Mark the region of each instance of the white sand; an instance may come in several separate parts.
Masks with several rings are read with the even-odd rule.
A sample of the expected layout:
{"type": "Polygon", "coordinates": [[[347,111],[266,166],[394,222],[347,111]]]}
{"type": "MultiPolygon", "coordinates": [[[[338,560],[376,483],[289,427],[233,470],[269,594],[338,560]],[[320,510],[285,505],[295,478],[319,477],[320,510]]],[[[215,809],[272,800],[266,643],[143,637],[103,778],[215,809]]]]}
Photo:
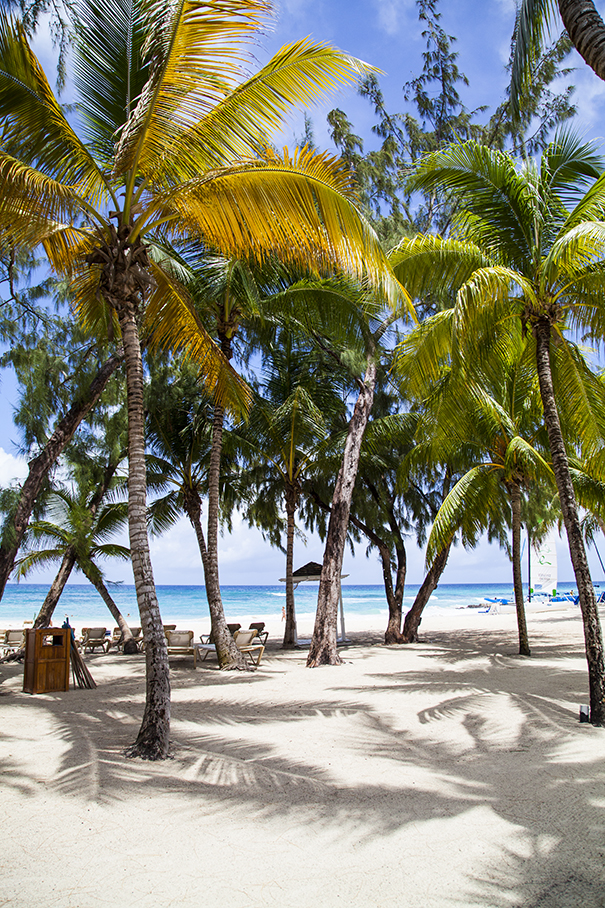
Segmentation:
{"type": "Polygon", "coordinates": [[[353,644],[344,650],[346,665],[307,670],[304,652],[280,652],[276,641],[256,674],[221,674],[210,661],[194,672],[191,659],[172,659],[174,759],[154,764],[124,759],[121,750],[135,738],[142,714],[144,668],[142,658],[96,654],[86,657],[99,688],[36,696],[21,694],[22,666],[0,665],[2,859],[0,905],[28,908],[95,908],[99,906],[246,908],[250,906],[375,908],[483,908],[519,906],[602,908],[605,904],[605,730],[578,723],[579,704],[587,702],[587,676],[580,619],[571,612],[530,617],[532,659],[516,656],[514,616],[482,616],[467,611],[425,618],[420,645],[388,648],[380,644],[384,628],[347,625],[353,644]]]}

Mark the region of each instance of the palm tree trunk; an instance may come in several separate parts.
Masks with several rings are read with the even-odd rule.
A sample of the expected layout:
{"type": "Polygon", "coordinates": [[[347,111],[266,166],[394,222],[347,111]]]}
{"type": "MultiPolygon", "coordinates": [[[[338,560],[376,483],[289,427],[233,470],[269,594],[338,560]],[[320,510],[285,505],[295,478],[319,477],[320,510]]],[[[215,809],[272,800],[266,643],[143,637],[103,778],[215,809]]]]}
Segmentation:
{"type": "Polygon", "coordinates": [[[402,636],[401,627],[402,619],[403,599],[407,569],[407,559],[404,545],[396,544],[397,566],[395,585],[393,590],[391,571],[391,559],[388,547],[384,546],[379,549],[383,570],[383,578],[389,614],[387,626],[385,633],[385,644],[397,644],[402,642],[402,636]]]}
{"type": "MultiPolygon", "coordinates": [[[[231,648],[236,647],[232,636],[226,624],[218,582],[218,566],[216,585],[218,589],[218,597],[216,587],[213,594],[208,592],[209,588],[213,583],[213,572],[201,521],[201,501],[199,495],[190,488],[185,496],[184,507],[196,534],[204,571],[207,595],[211,618],[212,639],[217,649],[217,655],[221,668],[241,668],[236,664],[231,666],[231,648]],[[216,632],[222,639],[220,649],[215,634],[216,632]],[[220,607],[216,607],[217,597],[220,607]],[[224,624],[224,633],[221,631],[224,624]]],[[[238,649],[236,659],[242,655],[238,649]]]]}
{"type": "Polygon", "coordinates": [[[525,656],[531,656],[529,644],[522,583],[521,554],[521,495],[520,484],[511,481],[507,486],[511,501],[512,517],[512,545],[513,579],[519,639],[519,654],[525,656]]]}
{"type": "Polygon", "coordinates": [[[92,381],[87,394],[80,400],[76,401],[65,415],[57,424],[52,434],[40,454],[29,463],[28,475],[22,486],[15,512],[4,532],[0,550],[0,600],[3,595],[7,581],[13,568],[15,559],[27,528],[33,507],[48,473],[66,446],[72,439],[79,425],[95,406],[110,379],[123,360],[123,356],[113,354],[101,367],[92,381]]]}
{"type": "Polygon", "coordinates": [[[101,576],[80,563],[80,568],[84,575],[95,588],[103,600],[119,628],[122,635],[123,652],[127,655],[137,653],[137,647],[131,629],[112,598],[101,576]]]}
{"type": "Polygon", "coordinates": [[[237,647],[227,625],[221,596],[218,561],[218,533],[220,474],[224,417],[224,407],[215,404],[214,414],[212,440],[208,478],[208,513],[207,558],[204,564],[206,591],[211,619],[212,637],[216,647],[219,664],[222,670],[248,670],[248,666],[243,655],[237,647]]]}
{"type": "Polygon", "coordinates": [[[145,759],[162,759],[167,757],[169,748],[170,714],[170,685],[167,647],[156,593],[150,556],[147,530],[144,413],[144,385],[142,359],[135,313],[132,306],[126,302],[117,308],[124,348],[127,386],[129,475],[128,480],[128,507],[130,546],[135,585],[145,645],[146,665],[146,701],[143,719],[136,741],[128,751],[128,756],[139,756],[145,759]]]}
{"type": "Polygon", "coordinates": [[[296,646],[296,627],[293,574],[293,563],[295,520],[295,516],[297,505],[297,496],[296,489],[287,486],[286,495],[287,531],[286,562],[286,621],[283,642],[283,648],[290,648],[296,646]]]}
{"type": "Polygon", "coordinates": [[[73,547],[69,546],[65,552],[61,564],[44,601],[36,618],[33,625],[34,629],[47,627],[51,627],[51,621],[54,611],[65,586],[76,562],[76,554],[73,547]]]}
{"type": "Polygon", "coordinates": [[[446,566],[451,546],[451,542],[438,553],[430,567],[412,605],[405,618],[401,642],[405,644],[418,642],[418,631],[423,611],[437,586],[446,566]]]}
{"type": "Polygon", "coordinates": [[[571,40],[579,53],[600,79],[605,80],[605,25],[592,0],[559,0],[559,8],[561,17],[571,40]]]}
{"type": "Polygon", "coordinates": [[[550,344],[551,326],[548,317],[544,316],[534,323],[533,330],[536,341],[536,353],[537,369],[552,462],[568,539],[569,550],[577,585],[584,629],[585,646],[589,676],[590,708],[590,720],[593,725],[605,726],[605,670],[602,634],[593,586],[587,560],[572,482],[554,394],[550,360],[550,344]]]}
{"type": "Polygon", "coordinates": [[[315,625],[306,667],[314,667],[326,664],[337,665],[343,663],[337,651],[337,617],[342,566],[353,490],[356,480],[363,438],[373,403],[377,369],[372,354],[368,358],[364,380],[360,384],[360,389],[348,430],[343,457],[333,495],[321,576],[315,625]]]}

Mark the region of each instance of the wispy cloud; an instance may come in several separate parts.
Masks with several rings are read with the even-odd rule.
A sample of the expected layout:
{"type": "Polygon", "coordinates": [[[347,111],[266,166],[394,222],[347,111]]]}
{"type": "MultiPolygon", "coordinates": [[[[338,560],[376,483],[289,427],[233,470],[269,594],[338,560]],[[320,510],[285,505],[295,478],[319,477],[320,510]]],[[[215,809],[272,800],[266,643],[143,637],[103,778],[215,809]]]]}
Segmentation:
{"type": "Polygon", "coordinates": [[[374,0],[378,13],[378,27],[389,35],[396,35],[400,30],[403,18],[402,15],[403,11],[413,6],[413,0],[374,0]]]}
{"type": "Polygon", "coordinates": [[[17,457],[7,452],[0,446],[0,486],[5,487],[10,485],[15,480],[21,480],[25,479],[28,473],[28,468],[27,461],[23,458],[17,457]]]}

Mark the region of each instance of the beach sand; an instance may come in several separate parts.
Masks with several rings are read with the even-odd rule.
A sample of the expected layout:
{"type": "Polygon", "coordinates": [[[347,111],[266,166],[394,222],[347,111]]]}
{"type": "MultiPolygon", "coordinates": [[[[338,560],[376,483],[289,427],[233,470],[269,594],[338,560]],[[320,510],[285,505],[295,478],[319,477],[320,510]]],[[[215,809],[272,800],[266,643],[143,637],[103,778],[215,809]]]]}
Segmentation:
{"type": "Polygon", "coordinates": [[[85,657],[98,688],[35,696],[21,693],[23,666],[0,665],[2,859],[0,904],[22,908],[95,908],[101,906],[244,908],[260,906],[350,908],[510,908],[514,906],[602,908],[605,904],[605,730],[578,722],[579,705],[587,702],[587,674],[580,619],[573,611],[529,616],[532,659],[516,656],[515,616],[484,616],[465,610],[424,618],[421,644],[406,647],[382,646],[384,628],[351,618],[343,666],[306,670],[304,651],[284,652],[279,649],[280,621],[272,623],[270,646],[257,673],[220,673],[210,660],[194,671],[192,659],[172,659],[172,759],[160,763],[126,760],[121,752],[136,736],[144,705],[143,657],[95,654],[85,657]]]}

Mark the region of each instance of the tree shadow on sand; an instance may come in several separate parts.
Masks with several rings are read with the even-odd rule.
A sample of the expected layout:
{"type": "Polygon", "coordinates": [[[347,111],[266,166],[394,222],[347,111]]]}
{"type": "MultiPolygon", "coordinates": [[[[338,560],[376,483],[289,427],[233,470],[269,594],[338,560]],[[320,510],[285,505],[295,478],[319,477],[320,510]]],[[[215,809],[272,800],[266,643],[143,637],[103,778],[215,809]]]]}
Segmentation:
{"type": "MultiPolygon", "coordinates": [[[[444,667],[428,676],[424,671],[373,672],[357,687],[343,685],[339,669],[328,669],[325,697],[278,702],[263,694],[263,674],[244,676],[173,666],[173,760],[155,764],[124,760],[121,752],[136,734],[143,705],[142,669],[121,670],[94,700],[83,691],[32,698],[17,693],[0,700],[0,708],[18,697],[26,728],[34,729],[43,714],[62,747],[56,770],[43,784],[60,796],[109,803],[122,798],[125,788],[134,797],[174,792],[187,799],[193,809],[240,808],[242,815],[264,823],[277,816],[341,835],[346,833],[362,843],[405,831],[430,845],[430,821],[489,811],[508,829],[507,840],[499,845],[497,863],[478,854],[474,872],[468,879],[468,904],[497,908],[598,908],[605,906],[603,807],[605,803],[605,730],[579,725],[571,710],[586,688],[585,673],[558,665],[562,650],[550,641],[539,641],[530,672],[517,673],[515,656],[494,652],[488,659],[463,632],[427,646],[419,654],[444,667]],[[334,745],[339,761],[382,767],[381,772],[360,777],[357,783],[344,782],[338,771],[321,758],[300,760],[296,756],[296,734],[305,734],[306,722],[320,719],[322,732],[317,752],[334,745]],[[403,708],[409,693],[430,704],[408,716],[403,708]],[[388,713],[379,707],[387,690],[393,699],[388,713]],[[295,741],[290,747],[281,743],[286,734],[295,741]],[[553,698],[544,696],[543,689],[553,690],[553,698]]],[[[6,757],[0,764],[5,785],[33,795],[38,782],[23,764],[6,757]]],[[[4,743],[25,733],[2,724],[4,743]]]]}

